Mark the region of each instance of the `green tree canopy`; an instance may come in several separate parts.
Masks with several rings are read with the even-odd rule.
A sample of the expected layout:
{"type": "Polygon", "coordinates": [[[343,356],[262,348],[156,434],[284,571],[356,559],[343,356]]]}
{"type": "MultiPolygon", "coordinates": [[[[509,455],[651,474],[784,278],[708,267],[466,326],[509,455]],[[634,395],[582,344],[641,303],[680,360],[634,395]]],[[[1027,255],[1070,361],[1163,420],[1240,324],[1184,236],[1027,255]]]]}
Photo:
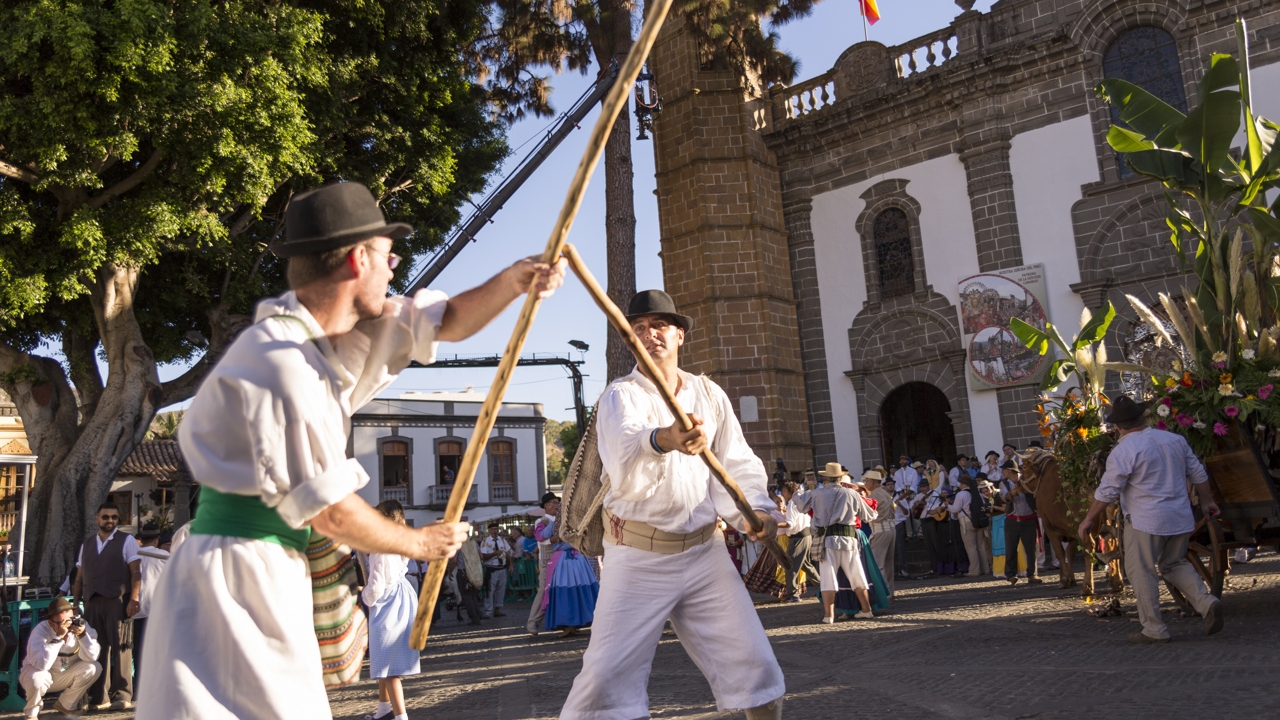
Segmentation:
{"type": "Polygon", "coordinates": [[[244,324],[255,300],[283,289],[283,264],[264,249],[282,230],[283,211],[293,193],[337,179],[369,184],[388,216],[418,228],[401,246],[413,254],[434,246],[457,220],[459,204],[481,187],[508,150],[492,101],[499,93],[526,98],[529,78],[483,87],[477,52],[490,19],[486,2],[307,0],[119,0],[115,2],[7,0],[0,13],[0,193],[0,385],[16,402],[41,465],[28,542],[36,547],[35,575],[59,581],[91,514],[134,444],[144,436],[156,409],[191,397],[208,368],[244,324]],[[183,376],[161,384],[155,366],[176,361],[195,362],[183,376]],[[99,357],[109,366],[105,381],[97,370],[99,357]]]}

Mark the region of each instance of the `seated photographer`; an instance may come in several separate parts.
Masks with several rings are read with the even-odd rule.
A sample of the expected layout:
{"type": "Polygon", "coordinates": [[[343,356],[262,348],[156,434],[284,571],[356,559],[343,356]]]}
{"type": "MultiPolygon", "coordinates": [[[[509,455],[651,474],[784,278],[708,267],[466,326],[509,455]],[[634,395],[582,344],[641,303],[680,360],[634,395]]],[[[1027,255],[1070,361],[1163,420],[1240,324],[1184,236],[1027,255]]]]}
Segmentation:
{"type": "Polygon", "coordinates": [[[82,618],[76,617],[71,603],[61,597],[54,600],[46,610],[45,619],[32,630],[27,645],[27,651],[20,673],[20,683],[26,691],[27,701],[24,710],[24,717],[35,718],[42,708],[44,695],[53,692],[62,692],[54,706],[55,711],[68,715],[76,715],[82,696],[102,671],[100,664],[96,662],[100,649],[95,630],[87,626],[82,618]]]}

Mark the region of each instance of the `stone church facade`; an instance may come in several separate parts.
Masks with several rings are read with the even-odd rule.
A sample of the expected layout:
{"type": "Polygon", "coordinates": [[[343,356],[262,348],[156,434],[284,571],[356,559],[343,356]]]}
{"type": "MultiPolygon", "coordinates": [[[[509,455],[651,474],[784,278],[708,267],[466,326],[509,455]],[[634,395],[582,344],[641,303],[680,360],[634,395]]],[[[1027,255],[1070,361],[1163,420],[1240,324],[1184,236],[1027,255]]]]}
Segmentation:
{"type": "MultiPolygon", "coordinates": [[[[667,290],[699,322],[684,354],[686,369],[709,374],[728,389],[752,447],[765,459],[782,458],[791,472],[835,460],[853,469],[884,462],[901,451],[952,462],[952,455],[997,449],[1007,440],[1022,448],[1037,437],[1034,385],[974,389],[958,310],[960,278],[1028,265],[1043,264],[1048,319],[1071,334],[1084,308],[1096,309],[1111,299],[1121,316],[1131,316],[1125,293],[1153,303],[1158,292],[1180,295],[1185,282],[1169,246],[1162,187],[1130,173],[1104,141],[1112,112],[1091,89],[1104,77],[1125,77],[1186,110],[1211,52],[1236,53],[1235,17],[1248,21],[1255,110],[1280,119],[1280,0],[1000,0],[986,13],[972,11],[973,0],[958,0],[959,14],[948,27],[894,48],[867,41],[848,48],[829,71],[793,86],[752,93],[730,73],[700,66],[696,44],[676,21],[665,28],[650,61],[664,94],[664,109],[654,128],[663,263],[667,290]]],[[[1116,323],[1122,336],[1132,319],[1116,323]]]]}

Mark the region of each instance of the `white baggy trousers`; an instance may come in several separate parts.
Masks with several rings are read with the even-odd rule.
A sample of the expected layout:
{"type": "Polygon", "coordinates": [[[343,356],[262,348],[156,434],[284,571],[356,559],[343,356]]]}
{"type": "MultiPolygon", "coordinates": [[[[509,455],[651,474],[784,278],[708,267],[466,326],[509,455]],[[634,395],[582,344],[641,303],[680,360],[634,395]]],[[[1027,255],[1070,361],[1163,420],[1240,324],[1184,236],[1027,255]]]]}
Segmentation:
{"type": "Polygon", "coordinates": [[[681,644],[709,682],[719,710],[746,709],[766,704],[785,695],[784,679],[752,601],[726,549],[722,534],[717,533],[710,541],[678,554],[661,554],[626,546],[606,545],[600,589],[588,648],[583,657],[583,666],[561,711],[560,720],[632,720],[649,716],[647,688],[652,662],[667,619],[671,620],[681,644]]]}

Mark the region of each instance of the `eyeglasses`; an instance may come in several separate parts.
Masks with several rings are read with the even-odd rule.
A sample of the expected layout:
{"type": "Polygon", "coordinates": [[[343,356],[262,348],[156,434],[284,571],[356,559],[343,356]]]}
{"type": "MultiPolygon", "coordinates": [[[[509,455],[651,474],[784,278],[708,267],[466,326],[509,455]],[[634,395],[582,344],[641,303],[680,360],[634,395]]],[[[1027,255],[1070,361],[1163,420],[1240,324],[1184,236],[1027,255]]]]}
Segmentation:
{"type": "Polygon", "coordinates": [[[387,258],[388,266],[390,270],[394,271],[400,263],[402,258],[398,255],[390,252],[384,253],[371,246],[365,246],[369,251],[376,254],[381,255],[387,258]]]}
{"type": "Polygon", "coordinates": [[[103,520],[114,520],[119,521],[119,515],[103,515],[99,517],[103,520]]]}

